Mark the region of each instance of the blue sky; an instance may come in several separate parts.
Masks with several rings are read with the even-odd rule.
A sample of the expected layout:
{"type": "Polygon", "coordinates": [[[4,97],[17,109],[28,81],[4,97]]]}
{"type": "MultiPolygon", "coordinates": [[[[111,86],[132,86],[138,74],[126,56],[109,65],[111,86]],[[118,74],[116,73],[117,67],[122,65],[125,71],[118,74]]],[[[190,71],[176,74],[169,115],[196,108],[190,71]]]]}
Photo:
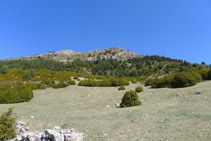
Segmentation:
{"type": "Polygon", "coordinates": [[[67,49],[84,52],[100,48],[106,48],[116,46],[135,52],[142,55],[163,55],[169,57],[200,63],[204,60],[207,64],[211,64],[211,0],[0,0],[0,59],[19,57],[52,51],[67,49]]]}

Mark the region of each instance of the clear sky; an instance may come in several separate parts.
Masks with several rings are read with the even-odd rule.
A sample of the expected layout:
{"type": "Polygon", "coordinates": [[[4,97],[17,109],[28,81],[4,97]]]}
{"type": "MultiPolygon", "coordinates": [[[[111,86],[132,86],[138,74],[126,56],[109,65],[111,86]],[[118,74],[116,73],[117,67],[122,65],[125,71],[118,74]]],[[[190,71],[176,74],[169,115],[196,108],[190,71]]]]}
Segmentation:
{"type": "Polygon", "coordinates": [[[169,57],[200,63],[204,60],[207,64],[211,64],[211,0],[0,0],[0,59],[19,57],[52,51],[67,49],[83,52],[101,48],[106,48],[116,46],[135,52],[142,55],[163,55],[169,57]]]}

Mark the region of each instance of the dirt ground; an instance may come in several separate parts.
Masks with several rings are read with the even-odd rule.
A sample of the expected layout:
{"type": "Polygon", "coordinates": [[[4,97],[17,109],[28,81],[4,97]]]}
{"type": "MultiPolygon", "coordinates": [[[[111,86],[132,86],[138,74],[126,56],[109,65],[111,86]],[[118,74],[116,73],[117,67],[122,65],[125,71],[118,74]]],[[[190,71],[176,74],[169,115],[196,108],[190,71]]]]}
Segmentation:
{"type": "Polygon", "coordinates": [[[159,89],[152,89],[144,87],[144,92],[139,93],[139,98],[142,103],[141,106],[126,108],[116,108],[115,104],[121,102],[121,98],[127,90],[134,89],[138,84],[132,84],[126,87],[126,91],[117,91],[118,87],[106,88],[96,88],[72,86],[60,89],[55,89],[49,88],[45,90],[38,90],[34,91],[34,97],[29,103],[11,104],[10,105],[4,104],[0,105],[0,113],[7,110],[10,107],[15,107],[15,112],[18,119],[16,120],[27,122],[27,126],[29,126],[31,131],[42,131],[48,128],[52,128],[55,126],[59,126],[62,128],[73,128],[76,130],[85,134],[85,140],[92,141],[146,141],[150,140],[155,141],[176,141],[180,140],[189,141],[211,141],[211,81],[206,81],[192,87],[177,89],[171,89],[167,88],[159,89]],[[203,94],[195,95],[196,91],[201,91],[203,94]]]}

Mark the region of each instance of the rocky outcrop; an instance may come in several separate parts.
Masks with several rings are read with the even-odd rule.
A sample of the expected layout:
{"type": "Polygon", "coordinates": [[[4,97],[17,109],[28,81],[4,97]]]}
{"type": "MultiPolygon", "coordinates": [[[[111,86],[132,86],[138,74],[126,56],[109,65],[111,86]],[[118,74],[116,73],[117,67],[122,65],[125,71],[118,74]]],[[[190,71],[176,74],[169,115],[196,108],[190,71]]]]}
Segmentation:
{"type": "Polygon", "coordinates": [[[131,58],[137,57],[141,57],[141,56],[135,53],[123,49],[119,47],[114,47],[110,48],[104,49],[99,49],[92,51],[83,53],[70,50],[63,50],[54,52],[50,52],[43,54],[39,54],[31,56],[23,57],[24,58],[8,59],[11,60],[19,60],[23,59],[28,60],[35,59],[39,58],[52,59],[59,62],[63,62],[66,63],[71,62],[77,59],[80,59],[84,61],[94,61],[100,59],[110,59],[125,60],[131,58]]]}
{"type": "Polygon", "coordinates": [[[25,127],[23,126],[27,123],[21,121],[17,123],[17,131],[16,131],[18,135],[17,136],[15,139],[9,141],[83,141],[84,136],[83,133],[78,133],[73,129],[68,129],[64,130],[62,129],[58,126],[56,126],[52,129],[48,129],[43,132],[29,132],[29,127],[25,127]]]}
{"type": "Polygon", "coordinates": [[[105,55],[101,54],[97,56],[97,59],[102,59],[100,60],[104,59],[108,59],[109,58],[105,55]]]}
{"type": "Polygon", "coordinates": [[[57,54],[62,55],[60,54],[67,55],[71,55],[82,54],[79,52],[74,51],[70,50],[59,50],[61,51],[57,51],[53,54],[57,54]]]}

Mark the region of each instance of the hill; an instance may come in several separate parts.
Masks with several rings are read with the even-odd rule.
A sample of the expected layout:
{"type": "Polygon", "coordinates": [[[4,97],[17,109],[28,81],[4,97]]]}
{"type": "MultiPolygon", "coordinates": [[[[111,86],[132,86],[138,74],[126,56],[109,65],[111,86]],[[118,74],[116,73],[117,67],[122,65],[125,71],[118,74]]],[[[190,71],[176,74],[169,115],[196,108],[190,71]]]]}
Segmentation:
{"type": "Polygon", "coordinates": [[[152,76],[161,76],[171,74],[177,72],[193,70],[198,69],[204,67],[203,65],[189,63],[189,62],[177,59],[173,59],[161,56],[142,56],[132,52],[122,49],[118,47],[113,47],[111,48],[103,49],[99,49],[92,51],[84,53],[74,51],[70,50],[64,50],[53,52],[49,52],[44,54],[40,54],[18,58],[8,59],[0,61],[0,68],[4,65],[8,66],[9,69],[44,69],[58,71],[69,71],[77,73],[83,73],[97,75],[108,75],[122,77],[138,77],[142,79],[146,79],[152,76]]]}
{"type": "Polygon", "coordinates": [[[54,52],[50,52],[42,54],[37,54],[32,56],[28,56],[20,58],[16,58],[8,59],[9,60],[28,60],[41,58],[46,59],[51,59],[58,62],[63,62],[65,63],[72,62],[77,59],[80,59],[84,61],[94,61],[100,59],[110,59],[125,60],[130,58],[141,57],[143,56],[134,53],[127,50],[122,49],[119,47],[113,47],[111,48],[103,49],[99,49],[92,51],[83,53],[70,50],[62,50],[54,52]]]}

